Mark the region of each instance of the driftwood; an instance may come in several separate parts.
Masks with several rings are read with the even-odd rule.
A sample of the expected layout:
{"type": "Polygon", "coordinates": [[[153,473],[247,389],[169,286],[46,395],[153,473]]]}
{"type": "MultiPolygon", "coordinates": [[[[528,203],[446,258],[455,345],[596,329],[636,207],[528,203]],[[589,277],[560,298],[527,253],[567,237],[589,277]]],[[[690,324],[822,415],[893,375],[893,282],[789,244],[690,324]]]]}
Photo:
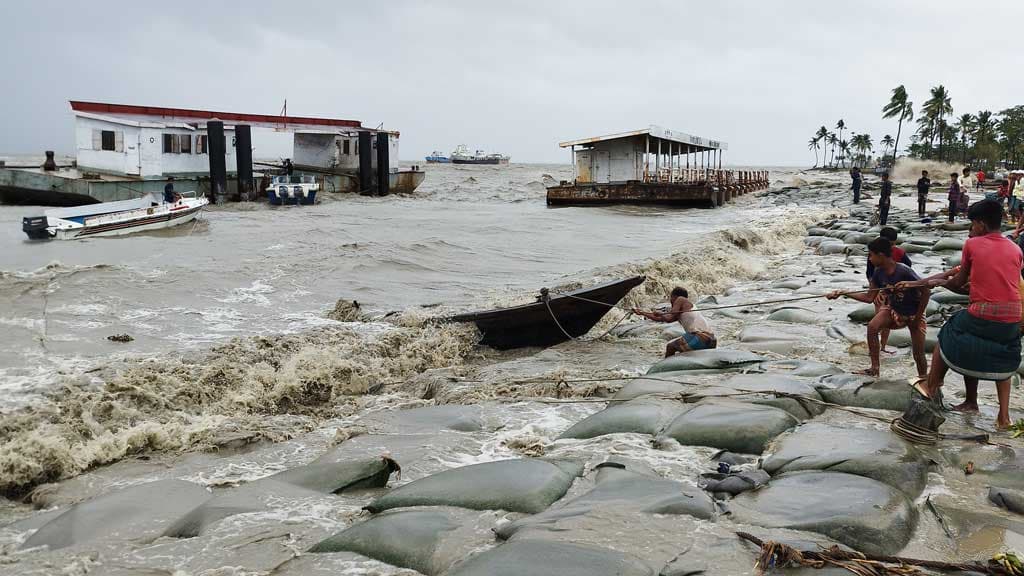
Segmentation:
{"type": "Polygon", "coordinates": [[[927,576],[917,567],[953,573],[975,573],[996,576],[1014,576],[1014,574],[996,562],[978,563],[951,563],[892,556],[864,554],[834,546],[815,551],[800,551],[787,545],[771,541],[764,541],[748,533],[736,532],[737,536],[759,547],[761,551],[755,566],[762,575],[772,570],[788,567],[807,567],[819,569],[830,566],[842,568],[860,576],[927,576]]]}

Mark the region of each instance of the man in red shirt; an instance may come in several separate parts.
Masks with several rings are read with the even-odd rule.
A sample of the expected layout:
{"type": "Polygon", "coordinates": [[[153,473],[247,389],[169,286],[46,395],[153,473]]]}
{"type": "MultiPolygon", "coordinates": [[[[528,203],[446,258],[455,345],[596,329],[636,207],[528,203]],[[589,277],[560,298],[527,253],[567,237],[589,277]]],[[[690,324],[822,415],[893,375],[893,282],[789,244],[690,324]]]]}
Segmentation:
{"type": "Polygon", "coordinates": [[[985,182],[986,178],[984,170],[979,170],[976,175],[976,188],[980,190],[983,186],[985,182]]]}
{"type": "Polygon", "coordinates": [[[983,200],[971,206],[968,216],[971,222],[969,237],[963,248],[962,263],[958,269],[916,282],[904,282],[897,286],[902,289],[922,286],[944,286],[952,291],[969,294],[969,307],[953,315],[940,330],[925,388],[920,381],[914,386],[927,398],[938,398],[947,371],[951,368],[963,376],[967,394],[964,402],[953,409],[963,411],[977,411],[977,388],[979,380],[995,380],[999,404],[996,426],[1001,430],[1010,427],[1009,406],[1010,379],[1019,367],[1021,360],[1020,324],[1022,316],[1022,305],[1020,291],[1022,254],[1017,245],[1001,235],[1002,209],[994,200],[983,200]]]}

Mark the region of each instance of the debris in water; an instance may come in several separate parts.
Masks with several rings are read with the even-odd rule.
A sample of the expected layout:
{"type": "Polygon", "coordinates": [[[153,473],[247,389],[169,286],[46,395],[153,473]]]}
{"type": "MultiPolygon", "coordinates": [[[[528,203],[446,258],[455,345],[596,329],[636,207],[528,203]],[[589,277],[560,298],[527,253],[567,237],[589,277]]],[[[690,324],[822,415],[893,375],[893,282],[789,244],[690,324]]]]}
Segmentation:
{"type": "Polygon", "coordinates": [[[330,319],[341,322],[356,322],[363,321],[365,317],[358,302],[354,300],[350,301],[343,299],[339,299],[336,304],[333,310],[329,311],[326,316],[330,319]]]}
{"type": "Polygon", "coordinates": [[[123,334],[118,334],[107,336],[107,338],[109,341],[126,343],[135,340],[132,336],[126,333],[121,333],[123,334]]]}

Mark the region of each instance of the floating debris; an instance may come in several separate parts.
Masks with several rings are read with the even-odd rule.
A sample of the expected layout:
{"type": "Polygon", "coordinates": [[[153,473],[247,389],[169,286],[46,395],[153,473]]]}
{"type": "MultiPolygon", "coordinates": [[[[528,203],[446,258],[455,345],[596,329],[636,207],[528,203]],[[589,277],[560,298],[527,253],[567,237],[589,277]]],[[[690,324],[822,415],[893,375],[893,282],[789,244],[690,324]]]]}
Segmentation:
{"type": "Polygon", "coordinates": [[[114,342],[120,342],[125,343],[133,341],[134,339],[132,336],[126,333],[121,333],[123,334],[118,334],[107,336],[107,340],[114,342]]]}

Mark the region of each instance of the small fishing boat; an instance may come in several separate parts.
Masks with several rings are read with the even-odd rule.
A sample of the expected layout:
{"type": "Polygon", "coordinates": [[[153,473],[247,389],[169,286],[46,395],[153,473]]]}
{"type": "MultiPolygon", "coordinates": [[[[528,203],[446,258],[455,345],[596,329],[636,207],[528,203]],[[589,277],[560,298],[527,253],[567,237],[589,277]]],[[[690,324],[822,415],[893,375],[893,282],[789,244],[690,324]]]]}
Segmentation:
{"type": "Polygon", "coordinates": [[[427,163],[450,163],[449,157],[443,155],[443,153],[439,151],[433,151],[430,155],[426,156],[425,159],[427,163]]]}
{"type": "Polygon", "coordinates": [[[451,322],[475,323],[483,335],[480,343],[501,350],[532,346],[537,347],[547,347],[585,334],[626,296],[628,292],[645,281],[644,275],[630,278],[583,289],[552,295],[547,289],[542,289],[537,302],[509,308],[457,315],[446,319],[451,322]]]}
{"type": "Polygon", "coordinates": [[[48,210],[41,216],[23,218],[23,230],[30,239],[43,240],[55,239],[64,240],[98,236],[110,236],[127,234],[139,231],[162,229],[193,221],[209,202],[205,197],[197,197],[195,192],[186,192],[174,203],[162,203],[149,194],[136,199],[92,204],[81,206],[48,210]]]}
{"type": "Polygon", "coordinates": [[[312,175],[281,175],[274,177],[271,183],[266,189],[269,203],[273,205],[293,204],[309,205],[314,204],[319,186],[312,175]]]}

